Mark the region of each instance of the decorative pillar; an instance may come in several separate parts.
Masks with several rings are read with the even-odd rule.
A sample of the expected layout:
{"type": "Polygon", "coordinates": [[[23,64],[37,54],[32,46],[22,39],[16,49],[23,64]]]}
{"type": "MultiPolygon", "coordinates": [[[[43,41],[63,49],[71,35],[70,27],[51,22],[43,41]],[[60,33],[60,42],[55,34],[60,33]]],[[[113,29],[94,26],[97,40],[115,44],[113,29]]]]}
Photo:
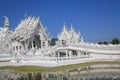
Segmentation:
{"type": "Polygon", "coordinates": [[[57,58],[56,57],[56,55],[54,51],[53,53],[53,57],[57,58]]]}
{"type": "Polygon", "coordinates": [[[58,50],[58,59],[60,57],[59,52],[58,50]]]}
{"type": "Polygon", "coordinates": [[[33,50],[34,48],[33,40],[31,41],[32,47],[33,50]]]}
{"type": "Polygon", "coordinates": [[[41,39],[41,48],[43,48],[43,41],[41,39]]]}
{"type": "Polygon", "coordinates": [[[19,43],[18,45],[18,52],[19,50],[19,43]]]}
{"type": "Polygon", "coordinates": [[[69,51],[69,55],[70,59],[69,57],[70,60],[72,56],[71,50],[69,51]]]}
{"type": "Polygon", "coordinates": [[[48,41],[45,41],[45,46],[48,47],[48,41]]]}
{"type": "Polygon", "coordinates": [[[67,50],[65,51],[66,55],[66,61],[68,59],[68,55],[67,50]]]}
{"type": "Polygon", "coordinates": [[[14,46],[15,51],[16,53],[16,46],[14,46]]]}
{"type": "Polygon", "coordinates": [[[80,56],[80,51],[77,51],[78,55],[79,58],[80,56]]]}
{"type": "Polygon", "coordinates": [[[27,41],[25,41],[25,48],[27,51],[27,41]]]}
{"type": "Polygon", "coordinates": [[[57,64],[58,62],[60,57],[59,54],[59,50],[57,53],[57,64]]]}
{"type": "Polygon", "coordinates": [[[61,40],[59,40],[59,47],[61,44],[61,40]]]}
{"type": "Polygon", "coordinates": [[[86,59],[88,57],[87,52],[86,50],[85,54],[86,52],[86,59]]]}
{"type": "Polygon", "coordinates": [[[60,47],[62,45],[62,41],[60,39],[60,47]]]}

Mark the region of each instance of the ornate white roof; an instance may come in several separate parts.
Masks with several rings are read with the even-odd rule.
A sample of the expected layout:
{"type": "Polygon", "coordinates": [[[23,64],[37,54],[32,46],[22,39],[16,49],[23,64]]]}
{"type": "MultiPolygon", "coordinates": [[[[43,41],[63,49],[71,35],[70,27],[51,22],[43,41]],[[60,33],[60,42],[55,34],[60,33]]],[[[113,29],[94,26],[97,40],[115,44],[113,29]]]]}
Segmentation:
{"type": "Polygon", "coordinates": [[[65,24],[64,23],[62,31],[58,36],[58,40],[63,40],[67,42],[74,43],[79,43],[77,42],[81,41],[81,36],[80,32],[78,33],[74,31],[76,30],[74,30],[72,25],[71,24],[71,29],[69,30],[67,29],[65,24]]]}
{"type": "Polygon", "coordinates": [[[43,35],[46,39],[47,35],[45,32],[46,31],[44,27],[43,29],[42,23],[41,25],[40,18],[39,17],[35,18],[36,17],[29,17],[27,18],[24,20],[23,19],[19,25],[18,23],[18,26],[15,30],[13,36],[13,38],[16,38],[18,40],[24,40],[28,39],[37,34],[40,34],[42,37],[43,35]],[[41,34],[39,33],[43,33],[41,34]]]}

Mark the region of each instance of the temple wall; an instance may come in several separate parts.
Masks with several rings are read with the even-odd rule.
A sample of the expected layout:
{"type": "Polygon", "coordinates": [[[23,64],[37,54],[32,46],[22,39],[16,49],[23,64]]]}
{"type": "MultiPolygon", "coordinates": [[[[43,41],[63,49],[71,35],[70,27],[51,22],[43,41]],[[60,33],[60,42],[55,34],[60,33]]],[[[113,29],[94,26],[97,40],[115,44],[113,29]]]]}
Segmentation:
{"type": "Polygon", "coordinates": [[[107,60],[114,59],[118,60],[116,59],[120,59],[120,54],[104,54],[96,53],[92,53],[89,55],[95,59],[100,59],[103,60],[101,59],[107,60]]]}

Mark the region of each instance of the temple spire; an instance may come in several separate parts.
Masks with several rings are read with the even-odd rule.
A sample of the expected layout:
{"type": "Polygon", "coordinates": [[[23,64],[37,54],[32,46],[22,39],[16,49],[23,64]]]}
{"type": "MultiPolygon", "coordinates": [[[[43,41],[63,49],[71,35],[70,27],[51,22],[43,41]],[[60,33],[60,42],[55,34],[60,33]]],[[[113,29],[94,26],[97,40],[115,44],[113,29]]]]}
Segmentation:
{"type": "Polygon", "coordinates": [[[70,30],[72,33],[72,35],[75,31],[72,24],[71,25],[71,29],[70,30]]]}
{"type": "Polygon", "coordinates": [[[28,16],[26,12],[25,11],[24,17],[27,18],[28,16]]]}
{"type": "Polygon", "coordinates": [[[65,22],[64,23],[62,31],[66,31],[67,30],[65,22]]]}
{"type": "Polygon", "coordinates": [[[4,28],[9,28],[10,27],[9,22],[9,20],[7,16],[4,16],[5,19],[4,24],[4,28]]]}
{"type": "Polygon", "coordinates": [[[81,38],[81,42],[84,42],[84,39],[82,35],[81,38]]]}
{"type": "Polygon", "coordinates": [[[78,35],[81,36],[81,34],[82,33],[78,32],[78,35]]]}
{"type": "Polygon", "coordinates": [[[71,31],[75,30],[73,29],[73,25],[71,23],[71,31]]]}

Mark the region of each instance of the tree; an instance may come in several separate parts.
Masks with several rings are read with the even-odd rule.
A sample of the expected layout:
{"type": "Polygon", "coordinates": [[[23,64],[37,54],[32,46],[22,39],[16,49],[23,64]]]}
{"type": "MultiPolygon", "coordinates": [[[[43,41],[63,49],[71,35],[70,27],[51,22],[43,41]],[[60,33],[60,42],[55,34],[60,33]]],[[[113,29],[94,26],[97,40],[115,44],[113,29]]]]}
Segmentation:
{"type": "Polygon", "coordinates": [[[110,42],[104,41],[103,44],[108,45],[109,43],[110,42]]]}
{"type": "Polygon", "coordinates": [[[59,40],[56,38],[52,38],[50,44],[53,46],[57,43],[55,42],[59,40]]]}
{"type": "Polygon", "coordinates": [[[113,38],[112,41],[108,42],[109,41],[99,42],[97,43],[99,44],[106,44],[104,45],[113,44],[120,44],[120,40],[117,38],[113,38]]]}
{"type": "Polygon", "coordinates": [[[98,42],[98,44],[102,44],[102,42],[98,42]]]}
{"type": "Polygon", "coordinates": [[[114,38],[111,43],[114,44],[119,44],[120,42],[118,38],[114,38]]]}

